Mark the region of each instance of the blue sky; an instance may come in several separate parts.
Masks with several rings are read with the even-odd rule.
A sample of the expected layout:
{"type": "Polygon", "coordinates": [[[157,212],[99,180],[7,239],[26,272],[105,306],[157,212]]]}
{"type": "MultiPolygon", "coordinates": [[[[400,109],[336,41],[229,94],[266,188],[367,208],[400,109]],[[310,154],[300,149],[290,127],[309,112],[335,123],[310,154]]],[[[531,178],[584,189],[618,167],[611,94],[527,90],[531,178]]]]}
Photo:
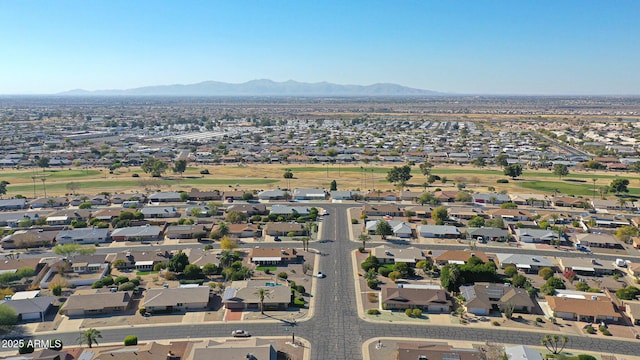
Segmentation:
{"type": "Polygon", "coordinates": [[[9,0],[0,2],[0,94],[52,93],[73,89],[120,89],[160,84],[193,83],[210,80],[238,83],[256,79],[289,80],[364,85],[382,82],[390,82],[412,87],[457,93],[480,94],[640,94],[640,1],[557,1],[394,1],[267,0],[245,1],[120,1],[9,0]]]}

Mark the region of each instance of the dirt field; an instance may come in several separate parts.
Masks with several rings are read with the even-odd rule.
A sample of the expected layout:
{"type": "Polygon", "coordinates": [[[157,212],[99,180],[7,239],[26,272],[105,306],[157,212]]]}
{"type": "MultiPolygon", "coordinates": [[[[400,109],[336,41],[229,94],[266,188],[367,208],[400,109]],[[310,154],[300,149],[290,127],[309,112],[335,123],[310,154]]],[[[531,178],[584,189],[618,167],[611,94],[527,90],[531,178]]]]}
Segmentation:
{"type": "MultiPolygon", "coordinates": [[[[79,194],[93,194],[105,191],[117,193],[168,191],[188,191],[192,188],[225,190],[229,189],[260,190],[281,188],[322,187],[328,188],[332,180],[336,180],[339,189],[382,190],[393,190],[394,186],[385,180],[386,173],[393,165],[338,165],[334,164],[330,166],[297,164],[253,164],[249,165],[215,165],[188,169],[183,176],[168,174],[161,178],[152,178],[136,167],[118,169],[111,175],[106,169],[96,169],[52,168],[40,173],[46,175],[46,182],[38,181],[34,183],[32,170],[0,169],[0,180],[8,180],[7,197],[19,194],[26,196],[43,196],[45,189],[47,196],[70,194],[74,193],[67,184],[72,182],[78,184],[78,189],[74,191],[79,194]],[[288,180],[283,178],[284,169],[292,169],[295,178],[288,180]],[[212,175],[200,175],[199,171],[206,168],[212,175]],[[131,177],[134,173],[139,174],[137,178],[131,177]]],[[[475,191],[487,191],[490,186],[497,191],[545,193],[550,188],[569,191],[575,189],[576,194],[587,194],[593,185],[591,178],[596,179],[596,187],[608,185],[615,176],[621,175],[631,180],[631,192],[634,193],[640,179],[637,174],[605,172],[572,172],[567,178],[584,179],[575,184],[556,178],[549,170],[525,171],[522,177],[506,184],[497,184],[496,180],[505,178],[500,168],[480,168],[469,166],[439,165],[432,169],[432,173],[448,179],[446,183],[438,182],[431,184],[430,189],[456,190],[459,183],[464,183],[467,189],[475,191]],[[541,186],[542,182],[549,186],[541,186]]],[[[406,187],[413,191],[423,191],[425,178],[415,166],[412,178],[406,187]]]]}

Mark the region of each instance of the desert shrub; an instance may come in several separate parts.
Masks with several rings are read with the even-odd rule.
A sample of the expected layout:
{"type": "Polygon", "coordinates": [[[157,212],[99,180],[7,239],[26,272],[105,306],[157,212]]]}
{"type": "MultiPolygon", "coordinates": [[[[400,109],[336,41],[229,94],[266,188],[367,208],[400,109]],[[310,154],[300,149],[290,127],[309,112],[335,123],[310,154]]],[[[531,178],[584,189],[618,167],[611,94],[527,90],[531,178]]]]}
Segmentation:
{"type": "Polygon", "coordinates": [[[412,310],[412,314],[414,317],[418,317],[418,318],[422,316],[422,310],[420,309],[416,308],[412,310]]]}
{"type": "Polygon", "coordinates": [[[296,289],[300,294],[305,294],[306,292],[306,290],[304,286],[302,285],[298,285],[297,284],[296,289]]]}
{"type": "Polygon", "coordinates": [[[500,326],[500,323],[497,321],[493,321],[492,324],[494,326],[500,326]]]}
{"type": "Polygon", "coordinates": [[[278,273],[277,277],[281,279],[286,279],[288,278],[288,274],[287,273],[283,271],[283,272],[278,273]]]}
{"type": "Polygon", "coordinates": [[[133,335],[131,335],[124,338],[124,346],[129,346],[136,345],[138,344],[138,340],[137,336],[133,335]]]}
{"type": "Polygon", "coordinates": [[[596,360],[596,357],[592,356],[593,355],[583,354],[579,354],[577,357],[578,360],[596,360]]]}
{"type": "Polygon", "coordinates": [[[367,286],[371,289],[377,289],[379,284],[379,281],[376,279],[369,279],[371,280],[367,280],[367,286]]]}
{"type": "Polygon", "coordinates": [[[409,309],[409,308],[405,310],[405,315],[409,317],[412,317],[413,315],[412,309],[409,309]]]}
{"type": "Polygon", "coordinates": [[[62,292],[62,286],[58,285],[55,285],[51,290],[53,295],[56,296],[61,296],[62,292]]]}
{"type": "Polygon", "coordinates": [[[388,277],[388,276],[392,271],[392,269],[385,267],[380,267],[378,271],[381,276],[388,277]]]}
{"type": "Polygon", "coordinates": [[[496,183],[502,184],[507,183],[509,183],[509,180],[505,179],[500,179],[496,180],[496,183]]]}
{"type": "Polygon", "coordinates": [[[380,313],[381,312],[377,309],[368,309],[367,312],[367,314],[372,315],[379,315],[380,313]]]}
{"type": "Polygon", "coordinates": [[[593,329],[593,326],[589,325],[590,326],[587,326],[585,330],[586,330],[587,333],[591,334],[595,334],[596,331],[594,327],[593,329]]]}
{"type": "Polygon", "coordinates": [[[359,223],[358,219],[351,219],[351,224],[359,224],[359,223]]]}
{"type": "Polygon", "coordinates": [[[132,282],[126,282],[124,283],[119,285],[118,287],[118,291],[131,291],[135,289],[136,287],[136,285],[132,282]]]}
{"type": "Polygon", "coordinates": [[[129,281],[128,277],[124,276],[118,276],[114,281],[115,284],[118,285],[125,283],[129,281]]]}
{"type": "Polygon", "coordinates": [[[586,282],[582,281],[581,281],[577,283],[576,284],[576,290],[581,291],[588,291],[590,287],[589,286],[586,282]]]}
{"type": "Polygon", "coordinates": [[[516,267],[512,265],[508,266],[504,269],[505,276],[512,277],[518,273],[518,271],[516,267]]]}

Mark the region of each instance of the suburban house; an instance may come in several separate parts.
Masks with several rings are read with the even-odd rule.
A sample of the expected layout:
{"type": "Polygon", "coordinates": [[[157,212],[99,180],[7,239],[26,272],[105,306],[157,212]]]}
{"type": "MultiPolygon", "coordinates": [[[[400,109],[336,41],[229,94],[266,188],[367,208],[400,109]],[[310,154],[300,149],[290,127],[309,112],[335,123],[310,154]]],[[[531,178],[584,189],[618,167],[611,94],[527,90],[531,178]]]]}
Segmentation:
{"type": "Polygon", "coordinates": [[[589,299],[585,298],[545,296],[549,307],[553,312],[553,316],[567,320],[571,320],[591,322],[597,323],[603,321],[619,321],[621,316],[616,310],[612,302],[604,296],[600,296],[593,294],[589,299]]]}
{"type": "Polygon", "coordinates": [[[113,230],[111,237],[113,241],[158,241],[162,239],[162,229],[158,226],[143,225],[143,226],[130,227],[120,228],[113,230]]]}
{"type": "Polygon", "coordinates": [[[120,269],[130,269],[134,268],[139,271],[152,271],[156,263],[168,263],[172,256],[168,251],[154,251],[151,249],[147,251],[126,251],[108,254],[106,260],[112,264],[119,263],[119,266],[114,266],[120,269]]]}
{"type": "Polygon", "coordinates": [[[144,215],[144,219],[167,218],[172,218],[179,217],[177,208],[168,206],[146,206],[139,211],[144,215]]]}
{"type": "Polygon", "coordinates": [[[63,230],[58,232],[55,239],[57,244],[77,243],[80,244],[91,244],[109,242],[110,240],[109,232],[107,228],[79,228],[77,229],[67,230],[63,230]]]}
{"type": "Polygon", "coordinates": [[[183,200],[180,192],[159,192],[153,194],[149,196],[149,202],[152,203],[161,203],[180,202],[184,202],[184,200],[183,200]]]}
{"type": "Polygon", "coordinates": [[[93,213],[93,217],[99,219],[97,220],[109,222],[115,218],[119,217],[122,212],[129,212],[134,213],[136,209],[124,208],[104,208],[102,209],[98,209],[93,213]]]}
{"type": "Polygon", "coordinates": [[[610,210],[622,210],[630,207],[628,206],[622,207],[619,201],[606,199],[594,199],[590,201],[592,206],[598,213],[606,213],[610,210]]]}
{"type": "Polygon", "coordinates": [[[42,229],[33,229],[31,230],[19,230],[2,238],[0,242],[3,249],[7,250],[7,249],[30,248],[52,246],[59,231],[46,231],[42,229]]]}
{"type": "Polygon", "coordinates": [[[431,313],[446,313],[451,311],[452,303],[444,289],[416,288],[383,287],[381,295],[383,309],[390,310],[400,310],[418,308],[431,313]]]}
{"type": "Polygon", "coordinates": [[[613,236],[614,235],[608,234],[584,233],[576,235],[576,245],[579,245],[587,247],[608,248],[615,248],[622,247],[622,243],[613,236]]]}
{"type": "Polygon", "coordinates": [[[103,206],[109,204],[109,198],[106,196],[101,194],[99,195],[95,195],[91,197],[86,196],[75,196],[70,200],[69,205],[74,206],[78,206],[81,204],[86,202],[94,206],[103,206]]]}
{"type": "Polygon", "coordinates": [[[359,195],[359,191],[338,190],[334,190],[336,191],[331,191],[330,195],[332,200],[352,200],[354,197],[354,195],[359,195]]]}
{"type": "Polygon", "coordinates": [[[381,245],[371,249],[371,255],[377,258],[382,264],[394,264],[399,262],[403,262],[414,266],[419,261],[427,259],[422,250],[414,247],[410,247],[405,249],[397,249],[389,247],[386,245],[381,245]]]}
{"type": "Polygon", "coordinates": [[[640,301],[628,301],[626,299],[623,303],[624,309],[625,314],[626,314],[634,325],[640,325],[640,301]]]}
{"type": "Polygon", "coordinates": [[[604,228],[618,228],[624,226],[628,226],[632,224],[625,216],[614,214],[607,214],[599,213],[597,214],[589,214],[588,216],[582,217],[582,221],[588,224],[592,222],[595,224],[595,227],[604,228]]]}
{"type": "Polygon", "coordinates": [[[130,194],[113,194],[110,199],[112,204],[122,204],[126,201],[137,201],[141,203],[146,202],[146,199],[147,200],[145,195],[140,193],[132,193],[130,194]]]}
{"type": "Polygon", "coordinates": [[[383,216],[402,217],[404,214],[404,210],[396,205],[384,204],[365,204],[362,208],[362,213],[368,217],[377,216],[383,216]]]}
{"type": "Polygon", "coordinates": [[[79,255],[66,260],[62,260],[52,264],[50,266],[40,282],[40,288],[48,288],[50,282],[63,281],[74,287],[91,285],[95,282],[105,277],[109,270],[109,265],[105,260],[105,255],[87,255],[85,256],[79,255]],[[59,269],[64,269],[64,272],[60,273],[59,269]]]}
{"type": "MultiPolygon", "coordinates": [[[[81,356],[75,359],[108,360],[156,360],[160,359],[165,360],[181,360],[181,357],[173,355],[175,349],[182,349],[188,346],[188,343],[183,345],[180,343],[172,342],[166,345],[152,341],[134,346],[120,346],[94,347],[90,349],[85,349],[81,356]]],[[[45,358],[48,360],[58,360],[58,358],[45,358]]]]}
{"type": "Polygon", "coordinates": [[[509,232],[505,229],[489,227],[484,227],[480,228],[468,228],[468,233],[471,238],[480,241],[507,241],[509,238],[509,232]]]}
{"type": "Polygon", "coordinates": [[[260,303],[260,298],[258,293],[258,289],[265,289],[267,292],[264,299],[264,309],[285,310],[291,301],[291,288],[288,286],[280,285],[276,286],[275,284],[261,280],[245,280],[243,281],[233,281],[231,285],[225,289],[222,302],[227,309],[259,309],[260,303]]]}
{"type": "Polygon", "coordinates": [[[398,194],[394,192],[390,191],[369,191],[364,195],[364,199],[367,201],[397,201],[398,199],[398,194]]]}
{"type": "MultiPolygon", "coordinates": [[[[241,190],[237,191],[225,191],[223,195],[224,199],[228,201],[238,200],[242,200],[246,195],[244,194],[251,194],[253,197],[253,193],[241,190]]],[[[259,193],[258,196],[259,198],[259,193]]]]}
{"type": "Polygon", "coordinates": [[[421,225],[417,227],[417,232],[420,237],[427,238],[444,238],[453,239],[460,238],[461,234],[458,228],[454,226],[446,225],[421,225]]]}
{"type": "Polygon", "coordinates": [[[26,199],[0,199],[0,209],[1,211],[12,210],[16,210],[25,209],[27,206],[26,199]]]}
{"type": "Polygon", "coordinates": [[[471,195],[474,203],[479,204],[500,204],[511,201],[510,197],[506,194],[494,193],[476,193],[471,195]]]}
{"type": "Polygon", "coordinates": [[[634,278],[640,280],[640,263],[627,263],[627,273],[634,278]]]}
{"type": "Polygon", "coordinates": [[[417,205],[419,206],[412,206],[405,208],[405,210],[416,215],[412,215],[417,218],[422,219],[426,219],[431,217],[431,214],[433,210],[433,207],[429,206],[423,206],[417,205]]]}
{"type": "Polygon", "coordinates": [[[102,289],[94,289],[96,290],[77,291],[66,299],[64,304],[61,308],[60,313],[69,317],[80,316],[87,316],[99,314],[106,314],[118,312],[123,312],[128,309],[132,302],[133,291],[120,291],[116,292],[108,291],[98,291],[102,289]]]}
{"type": "Polygon", "coordinates": [[[210,263],[212,264],[219,265],[220,261],[219,252],[215,252],[210,250],[205,250],[201,248],[188,248],[183,251],[188,256],[190,264],[195,264],[201,267],[201,268],[205,265],[210,263]]]}
{"type": "Polygon", "coordinates": [[[458,191],[437,191],[432,195],[441,202],[454,202],[456,197],[457,197],[458,191]]]}
{"type": "Polygon", "coordinates": [[[460,286],[460,292],[465,298],[464,306],[466,311],[473,314],[484,316],[489,315],[492,310],[504,311],[507,306],[512,306],[515,312],[531,313],[535,311],[536,305],[525,289],[513,287],[506,284],[484,283],[479,282],[472,285],[460,286]]]}
{"type": "MultiPolygon", "coordinates": [[[[411,238],[413,235],[413,231],[410,224],[403,221],[391,220],[386,221],[390,226],[392,228],[393,236],[401,238],[411,238]]],[[[381,220],[374,220],[372,221],[367,221],[365,226],[368,234],[376,234],[377,226],[381,220]]]]}
{"type": "Polygon", "coordinates": [[[146,293],[143,300],[142,305],[148,312],[170,312],[177,311],[198,310],[205,309],[208,305],[210,288],[206,286],[199,286],[197,287],[173,288],[163,288],[147,289],[146,293]]]}
{"type": "Polygon", "coordinates": [[[543,360],[541,353],[534,349],[530,347],[523,345],[516,345],[510,346],[505,347],[505,353],[509,360],[543,360]]]}
{"type": "Polygon", "coordinates": [[[232,211],[236,211],[245,214],[249,216],[260,215],[266,215],[270,212],[267,209],[265,204],[234,204],[226,208],[226,212],[228,213],[232,211]]]}
{"type": "Polygon", "coordinates": [[[276,204],[271,207],[270,214],[279,215],[283,215],[287,216],[296,214],[303,216],[309,215],[310,212],[310,208],[305,206],[295,206],[276,204]]]}
{"type": "Polygon", "coordinates": [[[171,225],[166,228],[165,233],[165,237],[169,239],[194,239],[199,236],[203,237],[208,235],[208,231],[203,224],[193,224],[189,225],[171,225]]]}
{"type": "Polygon", "coordinates": [[[304,224],[298,223],[269,222],[265,225],[263,230],[263,234],[271,236],[288,236],[290,232],[295,236],[303,236],[307,234],[304,224]]]}
{"type": "Polygon", "coordinates": [[[577,258],[561,257],[558,261],[561,272],[572,271],[580,275],[594,276],[605,275],[610,275],[617,271],[616,267],[611,262],[598,260],[593,258],[577,258]]]}
{"type": "Polygon", "coordinates": [[[290,197],[290,193],[286,191],[282,190],[266,190],[258,193],[257,196],[259,200],[263,200],[267,201],[272,200],[285,200],[290,197]]]}
{"type": "Polygon", "coordinates": [[[509,266],[514,266],[519,270],[528,273],[537,273],[541,269],[546,267],[554,269],[555,265],[549,259],[544,256],[523,254],[506,254],[498,253],[496,256],[501,268],[503,269],[509,266]]]}
{"type": "Polygon", "coordinates": [[[455,348],[447,344],[438,343],[430,344],[424,344],[413,342],[408,343],[397,343],[397,357],[394,359],[401,360],[442,359],[443,360],[480,360],[485,359],[485,355],[475,348],[455,348]]]}
{"type": "Polygon", "coordinates": [[[307,189],[302,188],[298,189],[295,189],[293,193],[293,200],[324,200],[327,198],[327,194],[326,190],[322,189],[307,189]]]}
{"type": "Polygon", "coordinates": [[[526,193],[516,193],[514,194],[509,194],[511,201],[512,202],[518,205],[527,205],[537,207],[547,207],[551,205],[551,201],[547,196],[542,194],[526,193]]]}
{"type": "Polygon", "coordinates": [[[68,198],[64,197],[48,197],[42,198],[35,199],[29,202],[29,206],[33,209],[44,208],[65,207],[68,206],[69,202],[68,198]]]}
{"type": "Polygon", "coordinates": [[[557,196],[559,197],[554,197],[552,200],[552,204],[557,207],[572,207],[570,208],[579,207],[585,207],[585,204],[588,205],[587,199],[581,198],[561,196],[557,196]]]}
{"type": "Polygon", "coordinates": [[[35,297],[26,299],[6,300],[0,300],[0,305],[6,305],[14,309],[18,317],[18,321],[27,321],[31,320],[40,321],[45,321],[45,317],[55,299],[53,296],[45,296],[43,297],[35,297]]]}
{"type": "Polygon", "coordinates": [[[46,263],[37,258],[12,258],[5,256],[3,260],[0,263],[0,274],[9,273],[14,273],[23,268],[31,268],[35,270],[36,275],[46,267],[46,263]]]}
{"type": "Polygon", "coordinates": [[[16,212],[12,211],[13,212],[0,213],[0,226],[14,228],[19,227],[21,221],[24,220],[36,221],[42,217],[45,218],[51,212],[39,212],[41,213],[34,212],[20,211],[16,212]]]}
{"type": "Polygon", "coordinates": [[[460,207],[452,207],[448,209],[450,219],[458,221],[459,220],[469,220],[477,216],[485,218],[489,217],[479,208],[475,207],[470,207],[462,206],[460,207]]]}
{"type": "Polygon", "coordinates": [[[490,257],[485,253],[481,251],[459,250],[447,250],[442,253],[434,257],[434,261],[437,265],[442,266],[449,264],[457,264],[461,265],[466,263],[472,256],[476,256],[485,263],[489,261],[494,261],[492,257],[490,257]]]}
{"type": "Polygon", "coordinates": [[[558,235],[551,230],[541,229],[518,228],[514,230],[514,235],[517,241],[528,243],[550,243],[550,242],[558,239],[558,235]]]}
{"type": "Polygon", "coordinates": [[[190,342],[187,346],[184,355],[183,360],[199,360],[222,359],[251,359],[278,360],[278,352],[270,341],[256,338],[241,339],[237,339],[220,341],[207,340],[196,342],[190,342]]]}
{"type": "Polygon", "coordinates": [[[222,194],[218,190],[202,191],[196,188],[192,188],[189,193],[189,200],[194,201],[222,201],[222,194]]]}
{"type": "MultiPolygon", "coordinates": [[[[262,236],[262,232],[258,225],[251,223],[244,223],[240,224],[227,224],[228,230],[228,236],[232,238],[259,238],[262,236]]],[[[219,225],[215,225],[213,229],[216,230],[219,225]]]]}
{"type": "Polygon", "coordinates": [[[303,259],[303,255],[298,254],[296,249],[292,248],[267,248],[253,247],[249,253],[249,261],[257,265],[285,265],[291,263],[300,263],[303,259]]]}
{"type": "Polygon", "coordinates": [[[487,212],[491,218],[501,218],[505,220],[512,221],[528,221],[533,220],[534,216],[532,213],[526,210],[516,209],[492,209],[487,212]]]}

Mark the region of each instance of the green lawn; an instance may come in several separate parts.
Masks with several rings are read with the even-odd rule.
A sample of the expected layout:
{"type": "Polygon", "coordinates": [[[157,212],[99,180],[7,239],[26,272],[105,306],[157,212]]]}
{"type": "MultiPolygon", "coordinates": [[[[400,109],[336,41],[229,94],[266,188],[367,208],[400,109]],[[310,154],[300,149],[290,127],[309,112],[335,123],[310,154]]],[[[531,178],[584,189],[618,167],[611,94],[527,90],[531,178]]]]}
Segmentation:
{"type": "MultiPolygon", "coordinates": [[[[156,186],[158,187],[174,185],[179,186],[212,185],[233,185],[237,184],[246,185],[257,185],[274,183],[280,181],[273,179],[190,179],[186,178],[181,180],[145,179],[110,179],[100,179],[85,181],[77,181],[80,187],[77,191],[78,193],[89,192],[106,191],[110,189],[118,189],[120,190],[125,188],[132,189],[145,187],[144,182],[150,181],[158,185],[146,185],[152,187],[156,186]]],[[[28,195],[33,193],[33,184],[10,185],[7,186],[8,193],[28,195]]],[[[68,192],[67,183],[45,183],[47,190],[53,192],[68,192]]],[[[39,195],[43,193],[43,183],[37,180],[36,185],[36,190],[39,195]]]]}
{"type": "Polygon", "coordinates": [[[157,274],[160,272],[158,271],[139,271],[135,273],[137,276],[141,276],[153,274],[157,274]]]}
{"type": "MultiPolygon", "coordinates": [[[[515,184],[527,189],[535,190],[543,192],[552,193],[556,190],[564,194],[572,195],[593,196],[594,193],[592,184],[588,182],[584,183],[575,183],[563,181],[548,181],[530,181],[514,182],[515,184]]],[[[634,195],[640,194],[640,188],[633,188],[629,187],[629,194],[634,195]]],[[[598,190],[601,185],[596,185],[596,195],[599,194],[598,190]]]]}
{"type": "MultiPolygon", "coordinates": [[[[89,177],[98,175],[102,172],[98,170],[83,170],[79,169],[73,170],[47,170],[42,173],[42,169],[38,169],[38,176],[46,175],[47,180],[52,179],[76,178],[89,177]]],[[[34,173],[25,171],[21,172],[4,171],[0,171],[0,178],[9,180],[12,179],[31,179],[34,173]]]]}
{"type": "Polygon", "coordinates": [[[267,270],[271,272],[273,272],[277,271],[277,267],[275,266],[259,266],[255,268],[257,269],[255,270],[259,271],[266,272],[267,270]]]}

